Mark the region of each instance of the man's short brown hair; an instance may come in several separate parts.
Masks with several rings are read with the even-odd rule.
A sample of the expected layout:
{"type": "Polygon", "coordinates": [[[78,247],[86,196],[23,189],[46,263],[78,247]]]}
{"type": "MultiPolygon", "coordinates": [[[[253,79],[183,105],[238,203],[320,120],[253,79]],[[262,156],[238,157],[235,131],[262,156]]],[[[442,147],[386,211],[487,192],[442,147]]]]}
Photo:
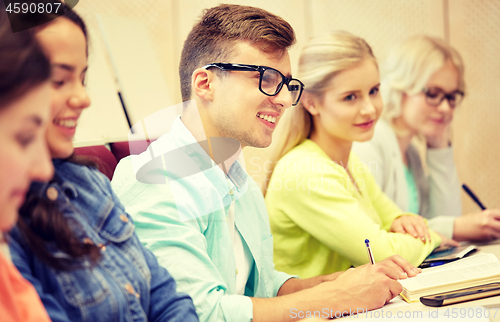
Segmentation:
{"type": "Polygon", "coordinates": [[[199,22],[193,27],[186,40],[182,51],[179,69],[182,99],[187,102],[191,97],[191,77],[194,70],[209,63],[218,62],[228,58],[236,40],[246,41],[258,46],[264,52],[283,52],[295,43],[295,34],[291,25],[281,18],[262,9],[248,6],[222,4],[205,10],[199,22]]]}

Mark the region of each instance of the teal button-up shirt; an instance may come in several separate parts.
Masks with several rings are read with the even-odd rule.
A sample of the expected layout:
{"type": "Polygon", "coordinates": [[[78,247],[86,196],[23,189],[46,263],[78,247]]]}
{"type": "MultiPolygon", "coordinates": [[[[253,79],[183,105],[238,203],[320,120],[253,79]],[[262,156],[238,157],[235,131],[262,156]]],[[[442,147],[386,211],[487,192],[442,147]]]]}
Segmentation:
{"type": "Polygon", "coordinates": [[[270,230],[268,215],[262,194],[256,183],[249,177],[238,160],[233,163],[227,175],[213,162],[178,117],[172,125],[171,131],[152,143],[149,150],[137,156],[132,156],[122,159],[115,171],[112,186],[134,221],[141,242],[157,256],[159,263],[167,269],[177,282],[178,291],[188,293],[193,299],[200,321],[251,321],[253,317],[252,297],[268,298],[276,296],[279,289],[291,276],[273,269],[273,240],[270,230]],[[244,296],[236,294],[236,264],[232,242],[226,221],[229,207],[233,199],[235,200],[234,217],[236,227],[250,250],[253,261],[244,296]]]}

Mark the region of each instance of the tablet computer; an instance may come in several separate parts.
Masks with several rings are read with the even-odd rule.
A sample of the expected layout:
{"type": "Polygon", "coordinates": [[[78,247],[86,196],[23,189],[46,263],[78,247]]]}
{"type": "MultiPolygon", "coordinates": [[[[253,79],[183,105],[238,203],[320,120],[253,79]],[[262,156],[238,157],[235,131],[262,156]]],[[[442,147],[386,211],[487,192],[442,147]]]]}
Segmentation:
{"type": "Polygon", "coordinates": [[[422,268],[437,266],[460,259],[465,257],[475,252],[478,248],[474,245],[470,245],[466,246],[453,247],[444,249],[437,249],[432,252],[422,263],[419,267],[422,268]]]}

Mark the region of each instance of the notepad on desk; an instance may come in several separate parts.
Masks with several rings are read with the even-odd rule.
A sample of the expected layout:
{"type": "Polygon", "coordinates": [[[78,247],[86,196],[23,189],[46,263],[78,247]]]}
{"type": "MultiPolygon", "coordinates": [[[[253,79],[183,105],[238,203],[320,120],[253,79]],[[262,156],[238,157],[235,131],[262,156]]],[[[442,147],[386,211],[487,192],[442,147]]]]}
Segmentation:
{"type": "Polygon", "coordinates": [[[420,297],[445,292],[496,282],[500,282],[500,262],[495,255],[486,253],[476,255],[458,260],[441,266],[428,268],[415,277],[410,278],[399,281],[403,287],[401,295],[408,303],[419,301],[420,297]]]}

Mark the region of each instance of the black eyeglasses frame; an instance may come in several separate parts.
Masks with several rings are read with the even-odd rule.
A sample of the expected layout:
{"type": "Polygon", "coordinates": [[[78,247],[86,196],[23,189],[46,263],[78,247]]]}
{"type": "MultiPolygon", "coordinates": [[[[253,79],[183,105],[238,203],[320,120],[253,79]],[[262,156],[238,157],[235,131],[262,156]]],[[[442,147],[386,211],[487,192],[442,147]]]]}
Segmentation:
{"type": "Polygon", "coordinates": [[[259,76],[259,90],[267,96],[276,96],[281,90],[285,83],[290,92],[294,91],[290,87],[289,83],[292,81],[297,81],[300,85],[299,93],[292,105],[293,106],[297,105],[303,92],[304,84],[299,80],[294,78],[290,78],[285,76],[278,70],[274,68],[266,66],[254,65],[231,63],[211,63],[202,67],[203,69],[207,69],[211,67],[215,67],[221,70],[226,71],[258,71],[260,75],[259,76]],[[267,70],[272,70],[280,74],[282,78],[276,89],[275,93],[271,94],[265,92],[262,88],[262,83],[264,72],[267,70]]]}
{"type": "Polygon", "coordinates": [[[431,106],[435,107],[439,106],[443,101],[445,99],[447,100],[450,107],[454,108],[459,105],[462,101],[465,95],[465,93],[459,90],[454,91],[451,93],[447,93],[442,89],[439,87],[424,87],[421,92],[425,95],[426,101],[431,106]],[[429,91],[432,89],[437,90],[443,94],[442,98],[441,99],[437,104],[435,103],[430,103],[429,100],[432,99],[429,95],[429,91]],[[455,96],[456,94],[460,94],[460,98],[457,100],[455,96]],[[452,99],[456,101],[453,105],[451,102],[452,99]]]}

